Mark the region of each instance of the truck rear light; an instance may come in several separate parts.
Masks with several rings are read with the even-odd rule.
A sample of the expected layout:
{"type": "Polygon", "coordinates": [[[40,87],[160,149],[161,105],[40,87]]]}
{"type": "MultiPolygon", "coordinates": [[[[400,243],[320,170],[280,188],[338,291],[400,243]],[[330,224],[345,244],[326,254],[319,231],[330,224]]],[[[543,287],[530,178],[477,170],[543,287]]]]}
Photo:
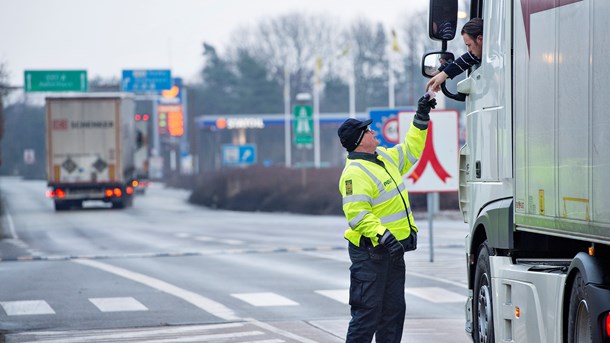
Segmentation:
{"type": "Polygon", "coordinates": [[[56,189],[55,192],[55,196],[59,198],[64,198],[65,196],[65,191],[61,189],[56,189]]]}
{"type": "Polygon", "coordinates": [[[139,182],[137,180],[133,180],[132,182],[132,186],[134,187],[138,187],[139,182]]]}
{"type": "Polygon", "coordinates": [[[46,193],[46,197],[51,198],[53,198],[55,196],[55,192],[52,190],[47,190],[46,193]]]}
{"type": "Polygon", "coordinates": [[[608,338],[610,338],[610,312],[607,312],[605,316],[605,333],[608,338]]]}
{"type": "Polygon", "coordinates": [[[122,196],[122,192],[120,188],[114,188],[113,191],[114,196],[119,197],[121,197],[122,196]]]}
{"type": "Polygon", "coordinates": [[[126,189],[126,193],[129,195],[133,194],[133,188],[129,186],[127,186],[126,189]]]}
{"type": "Polygon", "coordinates": [[[113,196],[113,192],[112,189],[106,189],[105,192],[105,196],[107,197],[111,197],[113,196]]]}

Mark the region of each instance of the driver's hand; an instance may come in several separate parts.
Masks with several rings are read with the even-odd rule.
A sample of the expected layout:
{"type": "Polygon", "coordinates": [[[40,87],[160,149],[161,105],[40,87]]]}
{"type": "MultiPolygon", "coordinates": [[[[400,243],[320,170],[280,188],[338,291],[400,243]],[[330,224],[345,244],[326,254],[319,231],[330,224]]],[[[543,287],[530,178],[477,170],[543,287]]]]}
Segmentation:
{"type": "Polygon", "coordinates": [[[435,92],[439,92],[441,88],[441,84],[447,80],[448,76],[445,72],[440,72],[440,73],[436,75],[432,78],[429,81],[426,86],[426,91],[427,91],[431,90],[435,92]]]}

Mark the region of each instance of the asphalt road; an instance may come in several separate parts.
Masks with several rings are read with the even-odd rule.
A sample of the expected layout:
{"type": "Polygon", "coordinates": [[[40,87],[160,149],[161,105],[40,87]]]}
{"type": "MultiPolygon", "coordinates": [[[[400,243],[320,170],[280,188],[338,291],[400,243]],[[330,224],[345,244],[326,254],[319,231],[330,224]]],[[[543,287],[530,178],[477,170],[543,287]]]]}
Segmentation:
{"type": "MultiPolygon", "coordinates": [[[[83,210],[55,213],[51,201],[44,196],[45,182],[1,177],[0,189],[5,208],[2,218],[3,238],[0,243],[0,341],[16,342],[343,342],[349,318],[348,294],[349,280],[349,262],[343,232],[347,223],[341,216],[312,216],[283,213],[251,213],[214,210],[187,204],[187,191],[166,188],[155,183],[144,196],[136,197],[133,209],[113,210],[98,203],[90,203],[83,210]]],[[[464,240],[467,228],[457,213],[439,213],[434,220],[434,262],[430,262],[428,221],[424,213],[416,216],[420,230],[418,250],[407,254],[406,316],[403,342],[471,342],[464,331],[464,302],[466,295],[464,240]]]]}

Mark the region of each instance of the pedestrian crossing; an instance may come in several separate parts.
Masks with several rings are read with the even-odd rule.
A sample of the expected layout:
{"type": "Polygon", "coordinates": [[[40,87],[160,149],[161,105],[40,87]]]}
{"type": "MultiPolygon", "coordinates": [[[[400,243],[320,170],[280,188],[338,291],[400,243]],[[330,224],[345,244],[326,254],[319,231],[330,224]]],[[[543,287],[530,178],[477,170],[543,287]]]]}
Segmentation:
{"type": "MultiPolygon", "coordinates": [[[[31,300],[0,301],[0,308],[6,316],[45,315],[52,315],[57,313],[47,301],[39,299],[31,300]]],[[[448,303],[463,303],[466,299],[466,295],[437,287],[419,287],[415,288],[406,288],[405,290],[407,301],[413,300],[413,297],[436,304],[448,303]]],[[[133,297],[98,297],[87,299],[99,312],[124,312],[147,311],[149,310],[147,306],[133,297]]],[[[255,307],[298,306],[302,304],[295,300],[280,294],[272,292],[255,292],[251,293],[234,293],[229,296],[238,299],[245,303],[255,307]]],[[[331,289],[329,290],[318,290],[312,291],[316,294],[322,296],[326,299],[330,299],[344,305],[349,303],[349,289],[331,289]]],[[[0,311],[0,319],[3,313],[0,311]]]]}

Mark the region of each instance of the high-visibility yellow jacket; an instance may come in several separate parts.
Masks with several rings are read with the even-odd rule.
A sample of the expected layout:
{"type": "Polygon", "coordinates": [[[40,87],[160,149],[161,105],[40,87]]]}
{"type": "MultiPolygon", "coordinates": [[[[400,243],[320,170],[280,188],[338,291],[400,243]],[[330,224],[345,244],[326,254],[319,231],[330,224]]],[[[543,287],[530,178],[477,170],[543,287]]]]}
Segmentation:
{"type": "Polygon", "coordinates": [[[361,235],[370,238],[375,247],[378,243],[377,234],[382,235],[386,228],[399,240],[408,238],[412,230],[417,231],[409,204],[408,192],[402,178],[417,161],[420,157],[425,145],[427,130],[422,130],[416,127],[412,123],[403,143],[390,148],[378,147],[375,154],[356,152],[350,152],[340,179],[339,186],[343,199],[343,210],[350,227],[345,232],[345,238],[355,245],[359,247],[361,235]]]}

